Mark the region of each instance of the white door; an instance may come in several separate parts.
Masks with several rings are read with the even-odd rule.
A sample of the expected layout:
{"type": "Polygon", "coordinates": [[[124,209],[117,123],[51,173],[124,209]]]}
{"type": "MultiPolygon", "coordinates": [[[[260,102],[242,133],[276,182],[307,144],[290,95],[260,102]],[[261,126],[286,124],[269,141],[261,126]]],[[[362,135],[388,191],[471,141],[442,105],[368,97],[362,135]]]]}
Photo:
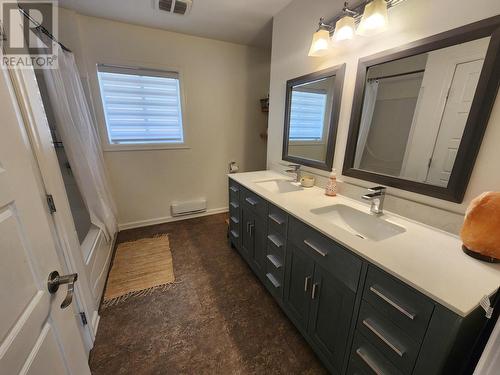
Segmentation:
{"type": "Polygon", "coordinates": [[[61,309],[60,305],[66,294],[67,287],[63,284],[55,294],[48,294],[47,281],[49,273],[56,270],[63,274],[57,253],[57,243],[55,242],[43,190],[36,165],[7,74],[3,69],[0,75],[0,374],[90,374],[83,343],[77,324],[76,313],[72,305],[65,309],[61,309]]]}
{"type": "Polygon", "coordinates": [[[457,64],[451,85],[434,149],[426,181],[431,184],[446,187],[448,183],[466,123],[468,118],[471,105],[476,89],[483,64],[483,58],[478,60],[457,64]]]}

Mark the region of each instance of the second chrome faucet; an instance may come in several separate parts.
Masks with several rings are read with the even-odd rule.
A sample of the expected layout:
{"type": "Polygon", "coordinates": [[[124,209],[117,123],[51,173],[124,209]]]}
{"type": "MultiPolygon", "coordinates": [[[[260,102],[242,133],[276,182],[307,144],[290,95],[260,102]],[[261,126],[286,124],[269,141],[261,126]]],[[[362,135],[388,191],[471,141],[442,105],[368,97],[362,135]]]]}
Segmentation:
{"type": "Polygon", "coordinates": [[[383,208],[385,196],[386,188],[382,186],[376,186],[367,190],[370,192],[362,196],[362,199],[367,200],[371,202],[370,212],[377,215],[383,215],[383,208]]]}

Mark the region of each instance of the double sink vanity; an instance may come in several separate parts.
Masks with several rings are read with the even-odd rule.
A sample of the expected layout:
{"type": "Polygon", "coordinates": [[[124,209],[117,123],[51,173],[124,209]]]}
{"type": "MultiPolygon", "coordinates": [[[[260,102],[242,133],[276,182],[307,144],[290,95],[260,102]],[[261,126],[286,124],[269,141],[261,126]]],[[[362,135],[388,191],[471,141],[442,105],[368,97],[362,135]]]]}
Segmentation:
{"type": "Polygon", "coordinates": [[[483,296],[494,293],[500,282],[500,266],[482,263],[467,256],[462,252],[460,238],[390,213],[379,215],[370,214],[370,205],[341,196],[327,197],[319,187],[303,188],[285,176],[272,171],[229,174],[230,241],[307,341],[332,374],[459,374],[468,363],[470,350],[486,319],[479,302],[483,296]]]}

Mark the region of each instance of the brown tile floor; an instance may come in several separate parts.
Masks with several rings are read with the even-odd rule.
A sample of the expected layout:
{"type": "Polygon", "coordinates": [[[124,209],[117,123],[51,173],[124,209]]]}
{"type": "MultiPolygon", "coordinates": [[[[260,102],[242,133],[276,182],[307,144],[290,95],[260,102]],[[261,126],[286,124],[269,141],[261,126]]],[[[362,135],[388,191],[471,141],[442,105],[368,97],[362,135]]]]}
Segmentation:
{"type": "Polygon", "coordinates": [[[101,311],[101,318],[95,346],[91,354],[90,365],[93,374],[318,374],[325,374],[325,370],[306,343],[275,302],[237,253],[227,245],[225,215],[221,214],[121,232],[117,241],[122,242],[161,233],[169,233],[176,281],[167,291],[157,291],[148,296],[135,298],[101,311]]]}

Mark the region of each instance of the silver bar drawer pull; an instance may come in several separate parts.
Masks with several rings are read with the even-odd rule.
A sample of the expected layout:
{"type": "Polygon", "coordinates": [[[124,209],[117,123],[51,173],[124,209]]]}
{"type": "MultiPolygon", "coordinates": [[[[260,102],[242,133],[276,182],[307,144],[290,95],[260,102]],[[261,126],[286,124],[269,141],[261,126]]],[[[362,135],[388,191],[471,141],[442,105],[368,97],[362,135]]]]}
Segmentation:
{"type": "Polygon", "coordinates": [[[416,316],[415,314],[411,313],[406,309],[401,306],[387,296],[375,285],[376,286],[370,286],[370,291],[377,295],[379,297],[387,303],[396,309],[407,317],[412,320],[414,320],[416,316]]]}
{"type": "Polygon", "coordinates": [[[307,276],[306,278],[305,276],[304,287],[304,291],[307,292],[309,283],[312,277],[311,276],[307,276]]]}
{"type": "Polygon", "coordinates": [[[234,202],[230,202],[230,205],[234,208],[238,208],[239,206],[240,205],[234,202]]]}
{"type": "Polygon", "coordinates": [[[380,331],[375,328],[373,324],[370,320],[364,319],[362,323],[373,333],[388,346],[397,354],[401,357],[405,354],[404,350],[399,349],[396,345],[390,342],[380,331]]]}
{"type": "Polygon", "coordinates": [[[356,349],[356,353],[367,366],[378,375],[384,375],[384,373],[374,362],[361,348],[356,349]]]}
{"type": "Polygon", "coordinates": [[[245,201],[251,205],[252,206],[258,205],[257,204],[258,202],[253,199],[249,197],[245,198],[245,201]]]}
{"type": "Polygon", "coordinates": [[[272,242],[277,248],[281,248],[283,245],[279,239],[273,234],[269,235],[267,237],[271,243],[272,242]]]}
{"type": "Polygon", "coordinates": [[[328,252],[324,250],[321,249],[307,240],[304,240],[303,243],[312,249],[320,255],[324,257],[328,255],[328,252]]]}
{"type": "Polygon", "coordinates": [[[282,267],[282,265],[278,258],[277,257],[271,254],[269,254],[268,253],[267,258],[272,264],[276,269],[278,269],[282,267]]]}
{"type": "Polygon", "coordinates": [[[239,222],[239,221],[236,217],[232,216],[231,217],[231,221],[236,224],[240,223],[239,222]]]}
{"type": "Polygon", "coordinates": [[[239,191],[239,189],[233,186],[231,186],[230,189],[231,191],[235,192],[235,193],[239,191]]]}
{"type": "Polygon", "coordinates": [[[270,214],[267,216],[277,224],[280,225],[284,224],[284,220],[280,219],[277,215],[273,214],[270,214]]]}

